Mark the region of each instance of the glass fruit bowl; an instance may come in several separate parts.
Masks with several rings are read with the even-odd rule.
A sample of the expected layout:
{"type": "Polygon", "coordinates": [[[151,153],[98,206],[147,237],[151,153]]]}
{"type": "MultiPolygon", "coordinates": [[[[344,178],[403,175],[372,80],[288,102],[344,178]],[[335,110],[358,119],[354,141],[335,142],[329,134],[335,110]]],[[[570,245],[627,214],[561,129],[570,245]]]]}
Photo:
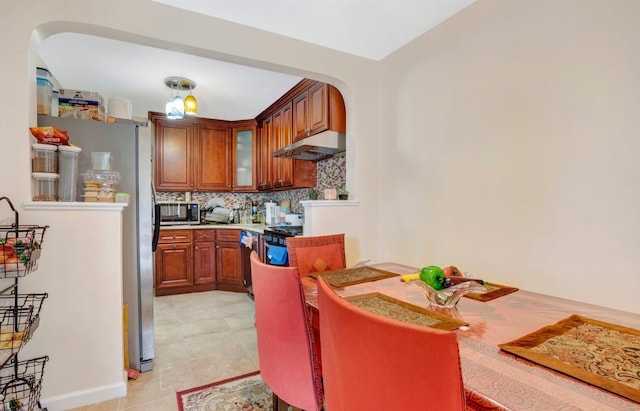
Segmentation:
{"type": "Polygon", "coordinates": [[[473,280],[462,282],[440,290],[436,290],[419,279],[413,279],[406,282],[407,285],[415,284],[423,289],[428,300],[431,306],[435,308],[454,308],[462,297],[463,296],[468,293],[475,292],[479,293],[487,291],[486,290],[485,286],[473,280]]]}

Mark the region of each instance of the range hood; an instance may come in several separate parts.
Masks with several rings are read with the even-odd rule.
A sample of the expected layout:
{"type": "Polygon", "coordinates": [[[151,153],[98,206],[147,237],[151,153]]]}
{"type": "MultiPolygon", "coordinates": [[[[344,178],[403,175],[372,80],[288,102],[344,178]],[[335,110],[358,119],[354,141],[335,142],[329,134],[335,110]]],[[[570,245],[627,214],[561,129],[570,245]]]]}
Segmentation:
{"type": "Polygon", "coordinates": [[[344,133],[328,130],[303,139],[296,142],[273,153],[273,157],[289,158],[296,159],[318,161],[346,151],[346,137],[344,133]]]}

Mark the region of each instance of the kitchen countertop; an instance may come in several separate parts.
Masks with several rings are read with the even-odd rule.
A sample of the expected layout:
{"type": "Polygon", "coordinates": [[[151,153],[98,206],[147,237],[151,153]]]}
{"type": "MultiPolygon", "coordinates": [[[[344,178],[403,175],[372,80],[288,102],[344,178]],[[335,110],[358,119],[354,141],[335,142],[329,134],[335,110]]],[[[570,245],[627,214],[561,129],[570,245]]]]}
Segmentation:
{"type": "Polygon", "coordinates": [[[264,230],[267,226],[264,224],[199,224],[191,225],[186,224],[182,225],[167,225],[161,226],[161,230],[176,229],[237,229],[251,231],[256,233],[263,234],[264,230]]]}

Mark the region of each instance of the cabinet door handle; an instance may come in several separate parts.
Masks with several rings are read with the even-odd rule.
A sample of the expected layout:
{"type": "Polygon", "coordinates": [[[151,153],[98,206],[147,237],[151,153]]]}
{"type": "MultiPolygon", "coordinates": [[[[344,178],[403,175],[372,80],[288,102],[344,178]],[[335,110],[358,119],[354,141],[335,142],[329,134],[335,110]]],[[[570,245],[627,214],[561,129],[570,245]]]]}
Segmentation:
{"type": "Polygon", "coordinates": [[[173,244],[173,248],[175,249],[176,248],[176,244],[173,244]]]}
{"type": "Polygon", "coordinates": [[[173,235],[173,239],[176,239],[176,235],[173,235]]]}
{"type": "Polygon", "coordinates": [[[197,246],[196,245],[195,250],[198,250],[200,248],[197,246]]]}

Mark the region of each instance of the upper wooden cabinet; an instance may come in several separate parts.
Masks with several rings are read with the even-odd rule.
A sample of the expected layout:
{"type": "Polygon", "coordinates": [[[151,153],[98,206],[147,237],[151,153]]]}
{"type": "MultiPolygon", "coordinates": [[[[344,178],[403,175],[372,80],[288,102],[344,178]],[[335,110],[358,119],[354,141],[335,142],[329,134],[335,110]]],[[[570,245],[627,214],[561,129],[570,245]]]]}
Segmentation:
{"type": "Polygon", "coordinates": [[[233,184],[232,177],[232,166],[231,131],[229,127],[206,123],[196,125],[198,138],[195,145],[196,149],[196,179],[195,190],[210,191],[231,191],[233,184]]]}
{"type": "Polygon", "coordinates": [[[293,140],[294,142],[309,136],[319,133],[328,129],[341,132],[346,132],[346,116],[343,97],[335,87],[324,83],[305,80],[297,86],[302,86],[302,90],[297,93],[293,99],[293,140]]]}
{"type": "Polygon", "coordinates": [[[163,117],[154,120],[156,137],[155,142],[155,186],[157,190],[175,191],[189,191],[195,189],[193,160],[194,132],[192,124],[177,120],[168,120],[163,117]]]}
{"type": "Polygon", "coordinates": [[[322,131],[329,129],[329,108],[328,103],[329,85],[322,83],[316,83],[293,99],[293,141],[297,141],[304,138],[322,131]]]}
{"type": "Polygon", "coordinates": [[[273,152],[290,145],[296,141],[326,130],[346,132],[346,120],[344,102],[340,93],[336,88],[325,83],[304,79],[253,120],[229,121],[198,118],[189,118],[170,120],[162,113],[150,112],[150,118],[155,126],[155,186],[158,191],[189,191],[246,192],[313,187],[317,184],[317,165],[314,161],[273,158],[273,152]]]}
{"type": "Polygon", "coordinates": [[[232,181],[232,191],[256,191],[258,184],[257,159],[258,154],[257,147],[258,140],[256,122],[252,120],[247,122],[237,122],[232,130],[232,181]]]}
{"type": "Polygon", "coordinates": [[[344,101],[339,91],[334,87],[325,83],[304,79],[257,117],[259,134],[258,160],[258,190],[314,187],[317,182],[317,164],[311,161],[276,158],[272,157],[273,152],[303,138],[328,130],[332,130],[342,132],[346,132],[346,118],[344,101]]]}
{"type": "Polygon", "coordinates": [[[257,153],[257,186],[258,190],[269,190],[273,188],[272,179],[272,167],[273,161],[272,152],[274,151],[273,146],[273,128],[272,115],[263,120],[261,127],[258,128],[257,153]]]}
{"type": "MultiPolygon", "coordinates": [[[[273,128],[272,132],[273,150],[278,150],[292,143],[292,103],[288,103],[276,111],[273,115],[273,128]]],[[[278,188],[289,187],[293,185],[293,160],[281,158],[272,158],[272,183],[274,188],[278,188]]]]}
{"type": "Polygon", "coordinates": [[[256,120],[236,121],[229,121],[195,118],[186,118],[179,120],[170,120],[160,113],[150,113],[150,117],[155,126],[155,188],[159,191],[255,191],[257,186],[256,163],[256,120]]]}

